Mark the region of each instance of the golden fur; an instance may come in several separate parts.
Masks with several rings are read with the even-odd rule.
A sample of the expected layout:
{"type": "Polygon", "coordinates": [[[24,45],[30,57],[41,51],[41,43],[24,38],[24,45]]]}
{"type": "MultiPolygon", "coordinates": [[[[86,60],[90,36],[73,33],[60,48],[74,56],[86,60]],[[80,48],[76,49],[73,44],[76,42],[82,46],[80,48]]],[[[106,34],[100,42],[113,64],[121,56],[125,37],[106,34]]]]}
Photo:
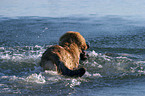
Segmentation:
{"type": "Polygon", "coordinates": [[[43,67],[44,70],[54,70],[56,67],[57,72],[62,75],[73,77],[80,77],[85,74],[85,69],[83,68],[77,68],[79,67],[79,63],[80,55],[82,52],[82,50],[86,50],[87,49],[87,45],[85,40],[82,35],[78,32],[76,32],[70,31],[66,33],[62,36],[61,37],[59,41],[59,45],[55,45],[48,48],[43,54],[41,58],[40,66],[43,67]]]}

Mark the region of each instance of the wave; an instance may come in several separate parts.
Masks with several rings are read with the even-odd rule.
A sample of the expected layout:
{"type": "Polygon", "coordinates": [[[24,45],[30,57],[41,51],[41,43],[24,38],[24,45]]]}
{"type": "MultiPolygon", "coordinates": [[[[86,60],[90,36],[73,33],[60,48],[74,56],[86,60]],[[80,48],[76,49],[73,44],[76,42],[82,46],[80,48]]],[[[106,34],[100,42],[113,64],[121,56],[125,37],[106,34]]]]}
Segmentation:
{"type": "Polygon", "coordinates": [[[65,85],[71,87],[78,86],[83,82],[87,82],[92,79],[101,78],[124,78],[130,76],[140,76],[145,75],[145,61],[137,61],[131,58],[129,58],[133,56],[131,54],[123,53],[125,54],[115,53],[108,53],[104,54],[102,53],[98,53],[95,51],[86,51],[89,56],[88,60],[84,61],[80,61],[81,66],[85,67],[87,71],[83,77],[81,78],[66,78],[62,76],[58,75],[56,71],[43,71],[39,65],[40,60],[43,52],[45,51],[48,46],[41,46],[35,45],[37,46],[29,46],[19,47],[21,46],[13,47],[0,47],[0,78],[5,82],[11,82],[9,81],[16,82],[21,82],[26,83],[26,82],[30,83],[45,84],[52,84],[64,81],[69,82],[65,85]]]}
{"type": "Polygon", "coordinates": [[[88,60],[83,62],[85,67],[86,65],[88,70],[90,73],[94,73],[96,72],[101,73],[99,74],[103,77],[109,77],[107,76],[111,77],[116,76],[116,77],[126,75],[130,75],[134,74],[135,75],[144,74],[145,72],[145,68],[144,63],[145,65],[144,61],[136,61],[128,57],[132,57],[132,55],[130,54],[120,54],[108,53],[104,54],[100,53],[96,53],[95,51],[92,51],[87,54],[89,54],[89,58],[88,60]]]}

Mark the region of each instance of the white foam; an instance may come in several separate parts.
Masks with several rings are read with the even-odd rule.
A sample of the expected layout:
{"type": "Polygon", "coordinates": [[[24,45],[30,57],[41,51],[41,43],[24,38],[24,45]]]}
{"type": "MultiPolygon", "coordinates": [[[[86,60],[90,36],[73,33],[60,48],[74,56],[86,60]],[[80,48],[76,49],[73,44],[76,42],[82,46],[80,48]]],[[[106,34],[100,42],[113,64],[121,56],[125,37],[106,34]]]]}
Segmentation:
{"type": "Polygon", "coordinates": [[[19,47],[19,46],[11,48],[13,47],[10,47],[8,48],[0,47],[1,52],[0,53],[0,59],[4,62],[12,61],[13,62],[31,62],[35,63],[39,61],[40,61],[40,57],[41,57],[43,52],[45,51],[44,47],[43,47],[36,45],[34,46],[29,46],[19,47]]]}
{"type": "Polygon", "coordinates": [[[93,76],[87,71],[86,70],[85,75],[88,77],[93,76]]]}
{"type": "Polygon", "coordinates": [[[31,75],[26,78],[27,83],[28,82],[39,83],[45,83],[46,82],[45,77],[40,74],[38,75],[35,73],[31,75]]]}
{"type": "Polygon", "coordinates": [[[48,74],[54,75],[58,75],[57,71],[45,70],[45,73],[48,74]]]}
{"type": "MultiPolygon", "coordinates": [[[[140,63],[145,63],[145,61],[139,61],[135,62],[131,60],[127,57],[119,56],[121,57],[113,57],[104,55],[101,53],[96,53],[93,49],[93,51],[88,52],[89,57],[88,60],[84,61],[84,67],[88,70],[82,78],[93,78],[114,75],[118,75],[116,74],[127,72],[134,73],[136,72],[145,74],[145,70],[144,72],[145,67],[140,67],[140,63]]],[[[63,81],[64,80],[71,82],[69,85],[71,87],[77,86],[81,84],[81,80],[79,79],[69,79],[69,80],[65,78],[65,80],[62,76],[58,75],[56,71],[49,71],[41,72],[41,67],[35,66],[35,65],[31,67],[33,68],[26,67],[25,65],[26,69],[31,69],[29,70],[22,70],[21,75],[23,71],[25,75],[28,73],[32,75],[29,75],[29,76],[21,78],[22,77],[12,76],[5,76],[5,74],[1,73],[0,74],[1,77],[0,78],[5,79],[5,78],[7,79],[16,81],[17,80],[22,80],[26,82],[40,83],[43,84],[47,82],[48,83],[54,83],[59,81],[59,80],[63,81]],[[31,70],[32,69],[34,70],[31,70]]],[[[28,47],[26,46],[27,47],[21,48],[22,47],[17,48],[19,49],[17,53],[17,51],[10,51],[5,48],[0,48],[5,51],[0,53],[0,59],[4,60],[4,62],[7,62],[9,60],[13,61],[24,62],[32,64],[38,64],[39,60],[40,61],[42,54],[44,51],[43,47],[37,45],[34,47],[27,46],[29,47],[28,49],[24,49],[28,47]],[[20,52],[21,49],[25,50],[23,51],[25,52],[20,52]]],[[[2,71],[5,73],[10,73],[12,72],[14,68],[11,68],[13,69],[2,71]]],[[[15,48],[10,48],[13,49],[15,50],[15,48]]],[[[15,64],[15,63],[16,62],[12,63],[15,64]]],[[[21,63],[19,64],[24,64],[22,63],[21,63]]]]}
{"type": "Polygon", "coordinates": [[[91,74],[87,71],[86,70],[85,76],[88,77],[102,77],[100,73],[97,73],[91,74]]]}
{"type": "Polygon", "coordinates": [[[18,81],[19,80],[24,81],[25,79],[26,78],[18,77],[14,75],[15,76],[1,76],[0,79],[9,79],[9,81],[18,81]]]}
{"type": "Polygon", "coordinates": [[[101,74],[97,73],[93,74],[94,77],[102,77],[101,74]]]}
{"type": "Polygon", "coordinates": [[[80,81],[76,79],[72,79],[72,81],[70,85],[71,89],[72,88],[75,86],[78,86],[82,83],[80,81]]]}
{"type": "Polygon", "coordinates": [[[145,65],[145,61],[137,61],[137,63],[144,63],[145,65]]]}
{"type": "Polygon", "coordinates": [[[87,54],[91,57],[98,56],[98,52],[97,54],[94,50],[92,51],[87,54]]]}
{"type": "Polygon", "coordinates": [[[0,50],[4,50],[5,48],[4,47],[0,47],[0,50]]]}
{"type": "Polygon", "coordinates": [[[98,65],[98,68],[103,68],[103,66],[102,65],[98,65]]]}
{"type": "Polygon", "coordinates": [[[6,59],[10,60],[11,58],[12,57],[8,54],[4,55],[1,55],[0,59],[1,58],[2,59],[6,59]]]}
{"type": "Polygon", "coordinates": [[[105,59],[103,60],[111,61],[111,57],[105,55],[101,56],[105,59]]]}
{"type": "Polygon", "coordinates": [[[137,74],[145,74],[145,65],[144,67],[145,61],[134,61],[134,60],[129,58],[128,56],[127,58],[128,54],[126,57],[121,55],[122,56],[118,56],[118,55],[111,57],[113,56],[107,56],[100,53],[96,53],[93,49],[93,51],[88,52],[89,57],[88,60],[87,60],[83,62],[88,72],[85,73],[85,76],[92,78],[92,76],[95,77],[95,76],[99,77],[104,76],[109,76],[121,74],[125,73],[130,74],[134,73],[137,74]]]}

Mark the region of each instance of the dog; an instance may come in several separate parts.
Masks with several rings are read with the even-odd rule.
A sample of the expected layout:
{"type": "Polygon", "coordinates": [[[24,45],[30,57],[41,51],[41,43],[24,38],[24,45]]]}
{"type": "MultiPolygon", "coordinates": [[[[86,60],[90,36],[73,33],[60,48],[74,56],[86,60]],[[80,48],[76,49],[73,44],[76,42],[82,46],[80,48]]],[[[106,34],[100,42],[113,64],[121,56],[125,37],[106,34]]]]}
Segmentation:
{"type": "Polygon", "coordinates": [[[41,58],[40,65],[44,70],[57,70],[58,74],[65,76],[72,77],[81,77],[85,74],[86,70],[85,68],[79,68],[79,60],[86,60],[87,58],[86,54],[84,50],[87,50],[89,47],[89,45],[87,45],[85,40],[83,36],[78,32],[69,31],[64,34],[64,35],[60,37],[59,41],[59,45],[54,45],[50,47],[43,53],[41,58]]]}

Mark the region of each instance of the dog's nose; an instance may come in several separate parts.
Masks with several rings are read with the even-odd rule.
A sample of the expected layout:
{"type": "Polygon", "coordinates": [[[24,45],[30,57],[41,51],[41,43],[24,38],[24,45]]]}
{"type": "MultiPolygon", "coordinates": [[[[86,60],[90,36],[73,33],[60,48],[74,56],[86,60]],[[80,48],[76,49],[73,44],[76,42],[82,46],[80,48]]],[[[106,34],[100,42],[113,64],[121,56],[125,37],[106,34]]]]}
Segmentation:
{"type": "Polygon", "coordinates": [[[90,47],[90,43],[88,42],[86,42],[87,48],[88,50],[90,47]]]}

